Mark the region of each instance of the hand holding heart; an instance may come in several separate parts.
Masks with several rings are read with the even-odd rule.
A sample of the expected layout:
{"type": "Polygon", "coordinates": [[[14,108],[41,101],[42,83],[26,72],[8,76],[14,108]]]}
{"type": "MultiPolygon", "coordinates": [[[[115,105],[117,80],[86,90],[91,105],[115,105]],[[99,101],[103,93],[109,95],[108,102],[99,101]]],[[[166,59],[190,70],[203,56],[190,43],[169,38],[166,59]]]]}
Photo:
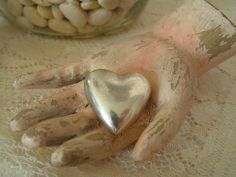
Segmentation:
{"type": "MultiPolygon", "coordinates": [[[[153,154],[163,148],[177,133],[190,107],[196,85],[197,78],[204,73],[232,55],[234,42],[229,38],[219,39],[220,33],[208,39],[201,38],[202,30],[211,30],[221,26],[221,30],[214,32],[234,34],[232,38],[236,41],[235,29],[229,21],[204,1],[194,1],[183,5],[183,9],[178,10],[165,21],[161,28],[157,27],[152,33],[134,37],[102,49],[78,63],[41,71],[21,76],[14,84],[16,88],[54,88],[74,84],[61,92],[49,97],[17,114],[11,122],[11,129],[15,131],[25,131],[21,143],[30,148],[42,146],[59,145],[51,157],[52,164],[56,166],[62,166],[78,164],[90,161],[99,160],[114,155],[132,143],[136,142],[132,155],[135,160],[146,160],[151,158],[153,154]],[[130,77],[125,75],[132,72],[139,73],[147,79],[151,87],[151,96],[146,106],[143,110],[143,101],[137,101],[137,105],[133,105],[132,96],[127,94],[127,88],[136,90],[144,86],[142,81],[137,85],[131,83],[130,77]],[[111,78],[103,78],[104,74],[94,79],[100,83],[87,84],[87,91],[84,90],[84,77],[90,72],[98,69],[107,69],[123,76],[123,79],[117,79],[118,76],[113,76],[113,81],[105,82],[111,78]],[[111,113],[124,118],[118,120],[117,128],[122,131],[118,135],[114,135],[107,127],[117,132],[113,125],[111,113]],[[111,122],[106,128],[98,119],[102,113],[111,122]],[[207,26],[198,17],[202,17],[207,8],[207,20],[212,22],[207,26]],[[139,115],[136,120],[128,114],[120,115],[127,109],[134,115],[139,115]],[[96,103],[102,104],[103,110],[99,109],[94,111],[91,107],[96,108],[96,103]],[[109,88],[111,90],[102,93],[98,86],[109,88]],[[184,19],[187,14],[195,19],[186,19],[182,24],[179,19],[184,19]],[[123,88],[121,96],[116,88],[123,88]],[[141,113],[133,111],[132,108],[143,111],[141,113]],[[212,46],[218,50],[210,50],[212,46]],[[121,98],[123,105],[118,102],[121,98]],[[228,46],[221,46],[222,42],[228,46]],[[122,120],[127,123],[120,123],[122,120]]],[[[149,91],[142,88],[140,93],[147,99],[149,91]]]]}
{"type": "Polygon", "coordinates": [[[84,59],[84,63],[74,64],[37,72],[38,73],[21,76],[15,83],[15,87],[33,88],[42,87],[47,88],[64,86],[69,84],[76,83],[75,85],[34,105],[29,108],[18,113],[11,123],[12,130],[19,131],[26,130],[22,138],[22,143],[27,147],[32,148],[42,146],[55,145],[54,142],[63,144],[52,154],[52,165],[61,166],[73,164],[77,160],[79,164],[86,161],[103,159],[118,152],[140,138],[137,143],[142,145],[135,146],[133,155],[135,159],[140,160],[150,158],[152,154],[149,149],[154,145],[159,144],[158,149],[162,148],[162,144],[167,141],[166,136],[174,135],[181,124],[183,116],[188,109],[181,109],[190,105],[189,102],[193,91],[193,87],[188,87],[193,85],[196,79],[191,65],[179,56],[177,50],[168,51],[172,45],[157,39],[153,40],[153,35],[144,35],[119,43],[99,52],[107,55],[99,55],[95,60],[92,56],[84,59]],[[116,136],[105,126],[99,121],[97,115],[102,114],[110,115],[110,110],[117,110],[117,105],[119,105],[119,110],[114,112],[119,115],[127,109],[131,115],[125,116],[120,128],[123,131],[116,136]],[[119,76],[113,73],[105,76],[100,72],[92,72],[87,80],[91,81],[87,86],[87,90],[93,89],[93,93],[97,94],[86,97],[83,78],[87,73],[97,69],[108,69],[120,74],[119,76]],[[99,110],[94,111],[88,103],[90,96],[98,104],[102,103],[105,110],[98,112],[99,110]],[[146,108],[144,108],[141,114],[134,110],[141,110],[149,96],[150,92],[147,81],[144,81],[143,76],[147,79],[151,86],[151,98],[146,108]],[[128,95],[128,89],[134,91],[139,94],[128,95]],[[133,113],[137,119],[135,123],[131,118],[133,113]],[[149,53],[151,48],[152,56],[146,57],[149,53]],[[123,88],[122,92],[118,92],[117,88],[123,88]],[[142,74],[129,75],[134,72],[142,74]],[[133,84],[132,79],[138,80],[133,84]],[[140,49],[140,45],[147,46],[140,49]],[[147,126],[151,119],[152,121],[147,128],[147,126]],[[111,56],[117,56],[114,60],[111,56]],[[100,88],[106,86],[106,90],[100,88]],[[156,142],[152,144],[148,144],[152,141],[156,142]],[[117,60],[122,62],[116,63],[117,60]],[[108,86],[112,88],[107,89],[108,86]]]}

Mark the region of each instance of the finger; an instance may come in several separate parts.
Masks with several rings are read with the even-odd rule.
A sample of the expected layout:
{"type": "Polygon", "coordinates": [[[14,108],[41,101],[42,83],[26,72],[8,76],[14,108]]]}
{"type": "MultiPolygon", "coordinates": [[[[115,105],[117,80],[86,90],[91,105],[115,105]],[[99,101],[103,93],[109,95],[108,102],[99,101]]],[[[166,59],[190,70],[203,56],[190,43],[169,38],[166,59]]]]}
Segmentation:
{"type": "Polygon", "coordinates": [[[76,83],[80,81],[84,78],[87,71],[85,66],[81,66],[80,64],[70,64],[72,65],[67,65],[56,68],[48,69],[39,71],[35,73],[32,73],[20,76],[13,84],[15,88],[54,88],[71,84],[76,83]]]}
{"type": "Polygon", "coordinates": [[[66,90],[60,93],[54,95],[43,100],[38,103],[37,103],[29,108],[22,111],[17,114],[10,123],[11,129],[14,131],[20,131],[24,130],[37,123],[43,120],[53,117],[57,117],[66,115],[74,113],[77,109],[81,109],[85,107],[88,103],[85,95],[84,92],[83,81],[72,88],[66,90]]]}
{"type": "Polygon", "coordinates": [[[88,162],[93,161],[104,159],[115,154],[134,142],[139,136],[146,126],[148,122],[148,114],[146,113],[139,118],[139,120],[129,127],[123,132],[117,135],[112,134],[106,127],[101,127],[98,129],[78,137],[73,138],[62,145],[53,153],[51,157],[51,161],[52,165],[57,167],[64,166],[69,166],[76,165],[88,162]]]}
{"type": "MultiPolygon", "coordinates": [[[[176,135],[180,128],[184,119],[186,112],[186,111],[179,107],[175,107],[178,105],[172,105],[168,104],[163,107],[162,108],[160,112],[155,116],[153,121],[152,121],[141,135],[136,143],[132,153],[132,156],[135,161],[140,161],[149,160],[152,158],[153,154],[160,151],[166,145],[167,145],[170,140],[176,135]]],[[[187,110],[187,107],[183,108],[187,110]]]]}
{"type": "Polygon", "coordinates": [[[155,152],[159,151],[174,137],[180,128],[184,120],[186,114],[190,108],[194,90],[196,82],[196,77],[192,69],[186,64],[181,60],[177,60],[177,63],[171,60],[167,62],[168,66],[163,67],[165,71],[161,73],[161,78],[157,79],[160,81],[159,86],[160,84],[159,98],[164,95],[167,97],[163,97],[163,100],[167,100],[161,107],[159,112],[155,115],[152,121],[145,130],[140,137],[137,142],[135,146],[132,154],[133,158],[137,161],[149,160],[155,152]]]}
{"type": "Polygon", "coordinates": [[[93,108],[89,107],[76,114],[74,114],[58,118],[56,118],[44,121],[27,130],[23,136],[22,137],[22,142],[25,146],[29,148],[33,148],[41,146],[45,146],[56,145],[60,144],[65,141],[75,136],[79,136],[94,129],[99,127],[101,125],[100,124],[97,117],[95,113],[92,109],[93,108]]]}

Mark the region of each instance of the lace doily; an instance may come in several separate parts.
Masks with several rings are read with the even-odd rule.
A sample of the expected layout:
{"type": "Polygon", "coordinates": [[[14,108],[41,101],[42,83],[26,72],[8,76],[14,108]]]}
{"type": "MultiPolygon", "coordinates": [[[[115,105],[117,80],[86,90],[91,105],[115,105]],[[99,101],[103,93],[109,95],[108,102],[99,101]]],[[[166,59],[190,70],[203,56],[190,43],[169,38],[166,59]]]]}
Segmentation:
{"type": "Polygon", "coordinates": [[[236,100],[236,57],[227,61],[203,76],[200,80],[198,91],[195,96],[194,104],[188,116],[176,138],[160,153],[158,153],[152,161],[143,163],[136,163],[129,157],[130,149],[127,149],[116,156],[101,162],[97,162],[77,167],[72,167],[57,169],[50,166],[49,162],[51,153],[53,148],[30,151],[24,148],[20,143],[20,136],[11,132],[9,128],[9,121],[17,112],[33,102],[43,98],[58,90],[46,90],[42,91],[36,90],[29,91],[23,90],[14,90],[12,86],[13,81],[17,75],[49,67],[53,65],[59,65],[67,63],[78,62],[82,57],[100,47],[114,40],[142,32],[149,28],[164,15],[169,13],[182,3],[182,0],[168,0],[164,1],[158,0],[151,0],[143,14],[133,27],[126,31],[116,35],[86,40],[76,40],[49,38],[24,33],[14,28],[2,17],[0,17],[0,129],[0,176],[5,177],[68,177],[87,177],[127,177],[131,176],[142,177],[211,177],[232,177],[236,175],[236,100]]]}

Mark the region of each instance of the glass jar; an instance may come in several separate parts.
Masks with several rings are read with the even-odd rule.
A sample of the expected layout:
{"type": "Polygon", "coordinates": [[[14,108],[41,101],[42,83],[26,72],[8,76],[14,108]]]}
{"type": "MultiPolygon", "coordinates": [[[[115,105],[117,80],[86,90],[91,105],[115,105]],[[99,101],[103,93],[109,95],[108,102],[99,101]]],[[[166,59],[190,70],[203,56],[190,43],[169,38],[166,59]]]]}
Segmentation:
{"type": "Polygon", "coordinates": [[[131,24],[143,10],[148,0],[0,0],[1,10],[8,20],[12,22],[23,29],[36,33],[41,34],[55,36],[70,36],[84,38],[93,37],[102,34],[110,34],[121,30],[131,24]]]}

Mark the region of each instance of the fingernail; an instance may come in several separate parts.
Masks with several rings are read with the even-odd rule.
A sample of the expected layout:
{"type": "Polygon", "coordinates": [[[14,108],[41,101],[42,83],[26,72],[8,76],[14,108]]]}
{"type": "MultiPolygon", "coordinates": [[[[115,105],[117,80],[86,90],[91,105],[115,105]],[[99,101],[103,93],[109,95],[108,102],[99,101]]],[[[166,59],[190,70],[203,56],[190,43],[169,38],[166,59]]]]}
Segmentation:
{"type": "Polygon", "coordinates": [[[12,131],[21,131],[21,127],[18,122],[18,121],[13,119],[10,123],[10,127],[12,131]]]}
{"type": "Polygon", "coordinates": [[[60,167],[65,166],[69,164],[70,164],[71,160],[70,157],[66,156],[64,152],[65,151],[61,149],[57,149],[56,151],[52,153],[51,158],[51,164],[56,167],[60,167]]]}
{"type": "Polygon", "coordinates": [[[32,84],[34,76],[31,75],[33,74],[25,74],[27,75],[23,75],[16,79],[13,84],[14,88],[18,89],[21,88],[22,88],[31,84],[32,84]]]}
{"type": "Polygon", "coordinates": [[[25,121],[24,120],[27,115],[27,113],[31,111],[31,109],[26,109],[24,110],[23,110],[18,113],[17,114],[10,122],[10,127],[12,131],[20,131],[25,130],[28,126],[27,122],[25,121]]]}
{"type": "Polygon", "coordinates": [[[19,79],[18,79],[14,81],[13,86],[13,87],[17,89],[22,88],[22,81],[19,79]]]}
{"type": "Polygon", "coordinates": [[[36,136],[38,135],[32,137],[27,135],[28,134],[24,134],[22,137],[21,141],[23,145],[30,149],[32,149],[40,146],[40,137],[36,136]]]}
{"type": "Polygon", "coordinates": [[[134,149],[131,155],[134,160],[135,161],[140,162],[148,160],[152,159],[151,158],[151,157],[150,153],[146,153],[144,152],[138,151],[134,149]]]}

